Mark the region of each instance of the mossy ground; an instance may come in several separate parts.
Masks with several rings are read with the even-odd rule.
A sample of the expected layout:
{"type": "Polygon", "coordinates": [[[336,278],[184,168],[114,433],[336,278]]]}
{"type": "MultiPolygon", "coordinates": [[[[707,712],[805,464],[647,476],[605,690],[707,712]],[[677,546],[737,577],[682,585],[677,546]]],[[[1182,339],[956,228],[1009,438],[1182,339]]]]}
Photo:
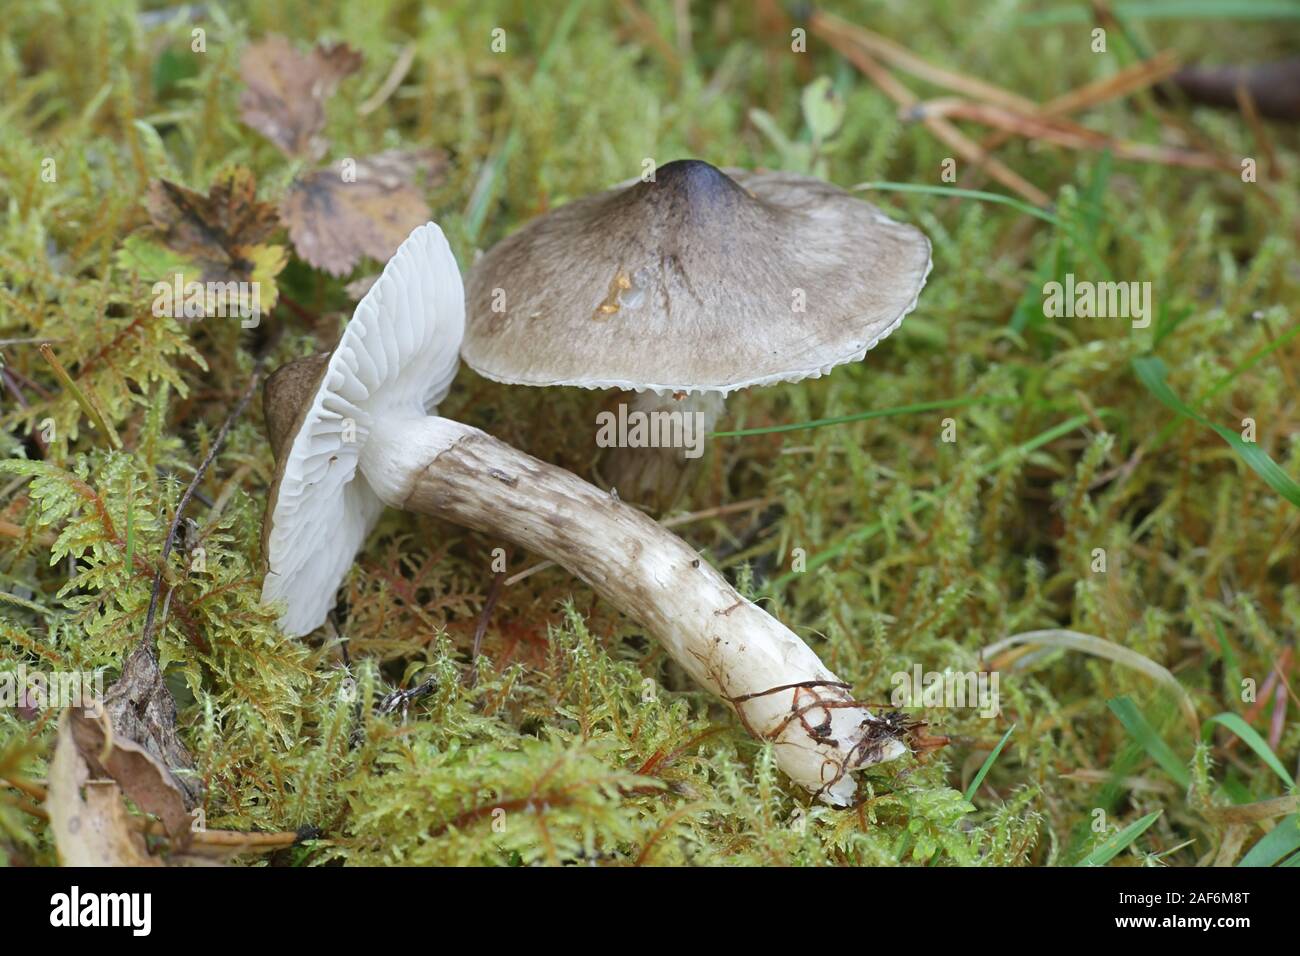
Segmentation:
{"type": "MultiPolygon", "coordinates": [[[[888,192],[871,198],[933,239],[935,267],[916,313],[863,362],[814,381],[737,395],[729,427],[759,427],[949,399],[994,397],[986,403],[781,434],[715,439],[685,511],[771,496],[765,506],[682,525],[678,531],[799,632],[864,699],[888,701],[896,671],[975,670],[981,647],[1026,631],[1068,628],[1129,649],[1172,672],[1200,720],[1235,712],[1267,737],[1275,706],[1300,707],[1289,690],[1260,709],[1243,700],[1243,681],[1296,688],[1297,512],[1211,430],[1161,405],[1134,372],[1134,358],[1158,355],[1175,393],[1233,432],[1254,418],[1260,447],[1297,476],[1295,128],[1266,124],[1267,145],[1239,114],[1159,107],[1146,95],[1094,108],[1085,121],[1116,138],[1158,142],[1170,109],[1231,155],[1259,158],[1261,182],[1010,141],[1000,158],[1055,198],[1055,225],[999,204],[888,192]],[[1152,282],[1157,316],[1144,330],[1122,319],[1046,319],[1041,307],[1043,281],[1066,275],[1152,282]],[[799,548],[810,567],[786,578],[799,548]]],[[[139,638],[162,540],[181,491],[249,377],[258,346],[274,365],[333,342],[352,307],[340,281],[293,260],[278,279],[283,303],[255,335],[222,318],[183,325],[151,315],[149,279],[122,265],[119,249],[148,225],[142,196],[157,176],[205,191],[222,168],[250,166],[263,199],[278,200],[297,168],[239,120],[240,52],[261,35],[347,41],[366,59],[328,104],[331,159],[404,146],[448,148],[450,173],[427,197],[462,263],[532,215],[640,172],[642,161],[697,156],[721,166],[817,167],[829,180],[937,183],[948,149],[815,37],[799,55],[769,4],[692,3],[688,38],[670,0],[583,4],[559,40],[568,3],[212,3],[201,20],[142,27],[134,2],[11,4],[0,37],[0,340],[28,407],[5,393],[0,449],[14,459],[38,454],[26,432],[52,418],[45,467],[0,475],[0,560],[2,660],[45,669],[117,669],[139,638]],[[845,99],[845,123],[812,157],[799,92],[824,75],[845,99]],[[117,451],[94,429],[28,339],[45,339],[121,435],[117,451]],[[407,43],[416,47],[410,75],[376,111],[359,114],[407,43]],[[779,145],[752,111],[763,110],[796,147],[779,145]],[[206,28],[207,53],[190,53],[192,27],[206,28]],[[485,161],[501,163],[488,193],[480,192],[485,161]],[[489,49],[495,27],[506,29],[506,53],[489,49]],[[39,175],[53,156],[57,182],[39,175]]],[[[260,519],[273,464],[256,405],[236,425],[188,512],[207,561],[200,573],[179,549],[166,572],[172,601],[158,639],[205,792],[208,827],[320,830],[320,839],[274,858],[293,863],[616,863],[1073,864],[1150,811],[1163,811],[1115,862],[1237,860],[1278,820],[1233,827],[1213,809],[1290,793],[1266,760],[1225,730],[1190,725],[1177,695],[1141,671],[1061,649],[1002,664],[1000,717],[953,709],[917,710],[951,746],[866,772],[860,809],[835,811],[791,790],[735,719],[681,679],[657,648],[567,575],[553,568],[505,589],[490,619],[476,688],[463,680],[498,541],[423,518],[389,513],[355,564],[337,611],[352,670],[335,639],[284,640],[260,603],[260,519]],[[376,700],[433,675],[437,689],[403,715],[379,716],[376,700]],[[1125,727],[1107,700],[1127,696],[1165,747],[1125,727]],[[970,803],[962,794],[998,739],[1016,729],[970,803]]],[[[1032,28],[1016,21],[1029,5],[897,2],[833,5],[926,58],[1043,102],[1135,61],[1116,30],[1104,55],[1090,51],[1090,23],[1032,28]]],[[[444,411],[584,476],[592,473],[593,392],[504,388],[463,370],[444,411]]],[[[1274,25],[1171,20],[1136,25],[1151,47],[1226,63],[1267,60],[1285,51],[1274,25]]],[[[0,777],[43,778],[55,715],[0,710],[0,777]]],[[[18,792],[0,784],[0,860],[53,862],[47,829],[18,792]]],[[[1292,715],[1273,750],[1294,775],[1300,732],[1292,715]]],[[[537,558],[511,552],[512,571],[537,558]]]]}

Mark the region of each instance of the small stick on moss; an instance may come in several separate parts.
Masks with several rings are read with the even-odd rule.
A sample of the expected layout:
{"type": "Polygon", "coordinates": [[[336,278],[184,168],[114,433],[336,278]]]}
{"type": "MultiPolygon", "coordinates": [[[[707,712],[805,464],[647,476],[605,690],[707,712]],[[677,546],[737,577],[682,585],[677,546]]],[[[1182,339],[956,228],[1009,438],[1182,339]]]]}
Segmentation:
{"type": "Polygon", "coordinates": [[[105,436],[112,450],[118,450],[123,446],[117,433],[100,409],[93,397],[88,384],[86,392],[81,389],[55,355],[49,344],[42,344],[39,348],[40,354],[50,366],[62,385],[73,397],[94,426],[105,436]]]}
{"type": "Polygon", "coordinates": [[[261,376],[261,362],[255,365],[249,381],[235,408],[223,423],[210,448],[181,497],[163,543],[143,629],[142,644],[153,650],[152,631],[166,563],[174,544],[177,531],[187,505],[196,494],[199,483],[214,460],[234,422],[240,417],[255,392],[261,376]]]}
{"type": "Polygon", "coordinates": [[[477,664],[483,639],[492,613],[501,593],[504,580],[504,572],[496,572],[486,600],[475,631],[471,652],[471,664],[468,677],[468,686],[472,688],[476,685],[478,677],[478,668],[477,664]]]}
{"type": "Polygon", "coordinates": [[[318,314],[311,311],[281,291],[279,295],[279,303],[290,309],[297,317],[314,325],[321,320],[318,314]]]}
{"type": "MultiPolygon", "coordinates": [[[[203,830],[193,830],[190,837],[191,845],[217,848],[271,850],[295,845],[303,839],[301,831],[250,832],[227,830],[203,830]]],[[[166,832],[159,821],[135,817],[132,821],[135,828],[149,835],[162,835],[166,832]]]]}
{"type": "MultiPolygon", "coordinates": [[[[814,11],[808,19],[809,29],[852,63],[904,111],[911,109],[919,103],[919,98],[880,63],[861,43],[861,37],[851,25],[819,11],[814,11]]],[[[920,121],[935,137],[955,150],[968,163],[980,165],[996,180],[1037,206],[1045,208],[1052,206],[1051,198],[1004,163],[989,154],[945,118],[937,116],[923,116],[920,121]]]]}
{"type": "Polygon", "coordinates": [[[0,795],[0,802],[39,819],[49,821],[48,812],[43,808],[20,797],[5,795],[0,795]]]}
{"type": "Polygon", "coordinates": [[[412,66],[417,50],[416,43],[408,43],[402,50],[386,78],[378,90],[358,107],[357,115],[364,117],[378,109],[399,87],[412,66]]]}
{"type": "MultiPolygon", "coordinates": [[[[263,852],[294,846],[302,840],[299,831],[288,831],[261,833],[255,832],[198,830],[190,834],[190,847],[202,847],[227,850],[235,853],[256,851],[263,852]]],[[[29,803],[20,798],[6,798],[1,802],[29,815],[45,821],[49,821],[49,813],[41,806],[29,803]]],[[[165,834],[165,829],[159,821],[138,817],[130,817],[130,825],[132,829],[143,834],[160,836],[165,834]]]]}

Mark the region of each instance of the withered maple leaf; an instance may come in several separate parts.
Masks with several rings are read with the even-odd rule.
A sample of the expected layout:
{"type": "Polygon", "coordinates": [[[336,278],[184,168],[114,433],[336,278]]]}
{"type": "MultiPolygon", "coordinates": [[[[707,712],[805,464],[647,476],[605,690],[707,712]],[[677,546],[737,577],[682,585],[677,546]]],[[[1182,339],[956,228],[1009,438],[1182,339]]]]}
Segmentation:
{"type": "Polygon", "coordinates": [[[310,173],[293,182],[279,210],[300,258],[338,277],[351,271],[364,256],[386,262],[412,230],[427,221],[431,213],[416,182],[423,176],[428,184],[441,178],[445,171],[446,154],[439,150],[389,151],[364,159],[348,160],[310,173]]]}
{"type": "Polygon", "coordinates": [[[256,201],[256,179],[251,171],[243,167],[235,167],[219,173],[206,196],[166,180],[158,180],[152,183],[145,202],[153,224],[169,247],[176,251],[209,262],[235,259],[237,247],[256,245],[264,241],[279,225],[274,205],[256,201]]]}
{"type": "Polygon", "coordinates": [[[319,135],[325,124],[324,103],[334,92],[342,80],[359,69],[363,55],[344,44],[319,44],[307,54],[299,53],[288,39],[279,35],[270,35],[246,49],[241,61],[242,76],[247,86],[240,99],[241,115],[244,122],[263,135],[289,157],[319,160],[324,154],[328,142],[319,135]]]}
{"type": "Polygon", "coordinates": [[[243,167],[235,167],[219,173],[206,196],[166,180],[152,182],[146,197],[146,205],[152,224],[167,247],[186,256],[200,269],[204,280],[221,282],[236,281],[258,283],[261,309],[273,308],[279,295],[275,280],[287,260],[283,247],[264,242],[280,226],[275,205],[256,200],[256,180],[251,171],[243,167]]]}

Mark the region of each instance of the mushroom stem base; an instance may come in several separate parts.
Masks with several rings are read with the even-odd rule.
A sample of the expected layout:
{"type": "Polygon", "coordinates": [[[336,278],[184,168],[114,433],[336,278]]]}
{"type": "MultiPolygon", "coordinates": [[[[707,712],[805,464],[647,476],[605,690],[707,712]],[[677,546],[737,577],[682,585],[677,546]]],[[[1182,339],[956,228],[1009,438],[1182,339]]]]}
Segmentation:
{"type": "Polygon", "coordinates": [[[645,627],[695,680],[729,704],[753,735],[772,742],[777,765],[796,782],[835,806],[850,803],[856,787],[851,771],[901,755],[907,748],[849,692],[797,635],[733,589],[717,571],[685,543],[642,513],[564,470],[527,455],[477,429],[443,418],[400,421],[370,436],[361,466],[372,487],[389,505],[438,517],[510,540],[565,567],[621,611],[645,627]]]}

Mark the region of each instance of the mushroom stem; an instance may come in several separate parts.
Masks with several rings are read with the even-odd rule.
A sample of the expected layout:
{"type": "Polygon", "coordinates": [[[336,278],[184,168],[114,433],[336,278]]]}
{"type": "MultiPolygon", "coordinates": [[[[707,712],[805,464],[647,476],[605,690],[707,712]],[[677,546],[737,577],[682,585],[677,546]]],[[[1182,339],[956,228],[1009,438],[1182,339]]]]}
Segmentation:
{"type": "Polygon", "coordinates": [[[442,418],[427,417],[386,423],[372,432],[361,457],[361,469],[377,496],[391,506],[430,515],[508,539],[565,567],[626,615],[643,625],[696,681],[728,703],[753,735],[772,742],[777,765],[793,780],[835,806],[849,803],[856,789],[851,771],[900,755],[906,748],[860,703],[797,635],[741,595],[707,562],[681,540],[642,513],[570,473],[529,456],[475,428],[442,418]]]}
{"type": "MultiPolygon", "coordinates": [[[[725,411],[725,397],[713,392],[694,392],[684,395],[667,391],[647,390],[642,392],[619,394],[619,412],[606,414],[627,422],[627,443],[611,448],[604,457],[600,468],[602,481],[618,492],[620,498],[659,512],[669,510],[687,490],[697,472],[708,437],[725,411]]],[[[602,428],[597,431],[598,440],[604,432],[602,428]]]]}

